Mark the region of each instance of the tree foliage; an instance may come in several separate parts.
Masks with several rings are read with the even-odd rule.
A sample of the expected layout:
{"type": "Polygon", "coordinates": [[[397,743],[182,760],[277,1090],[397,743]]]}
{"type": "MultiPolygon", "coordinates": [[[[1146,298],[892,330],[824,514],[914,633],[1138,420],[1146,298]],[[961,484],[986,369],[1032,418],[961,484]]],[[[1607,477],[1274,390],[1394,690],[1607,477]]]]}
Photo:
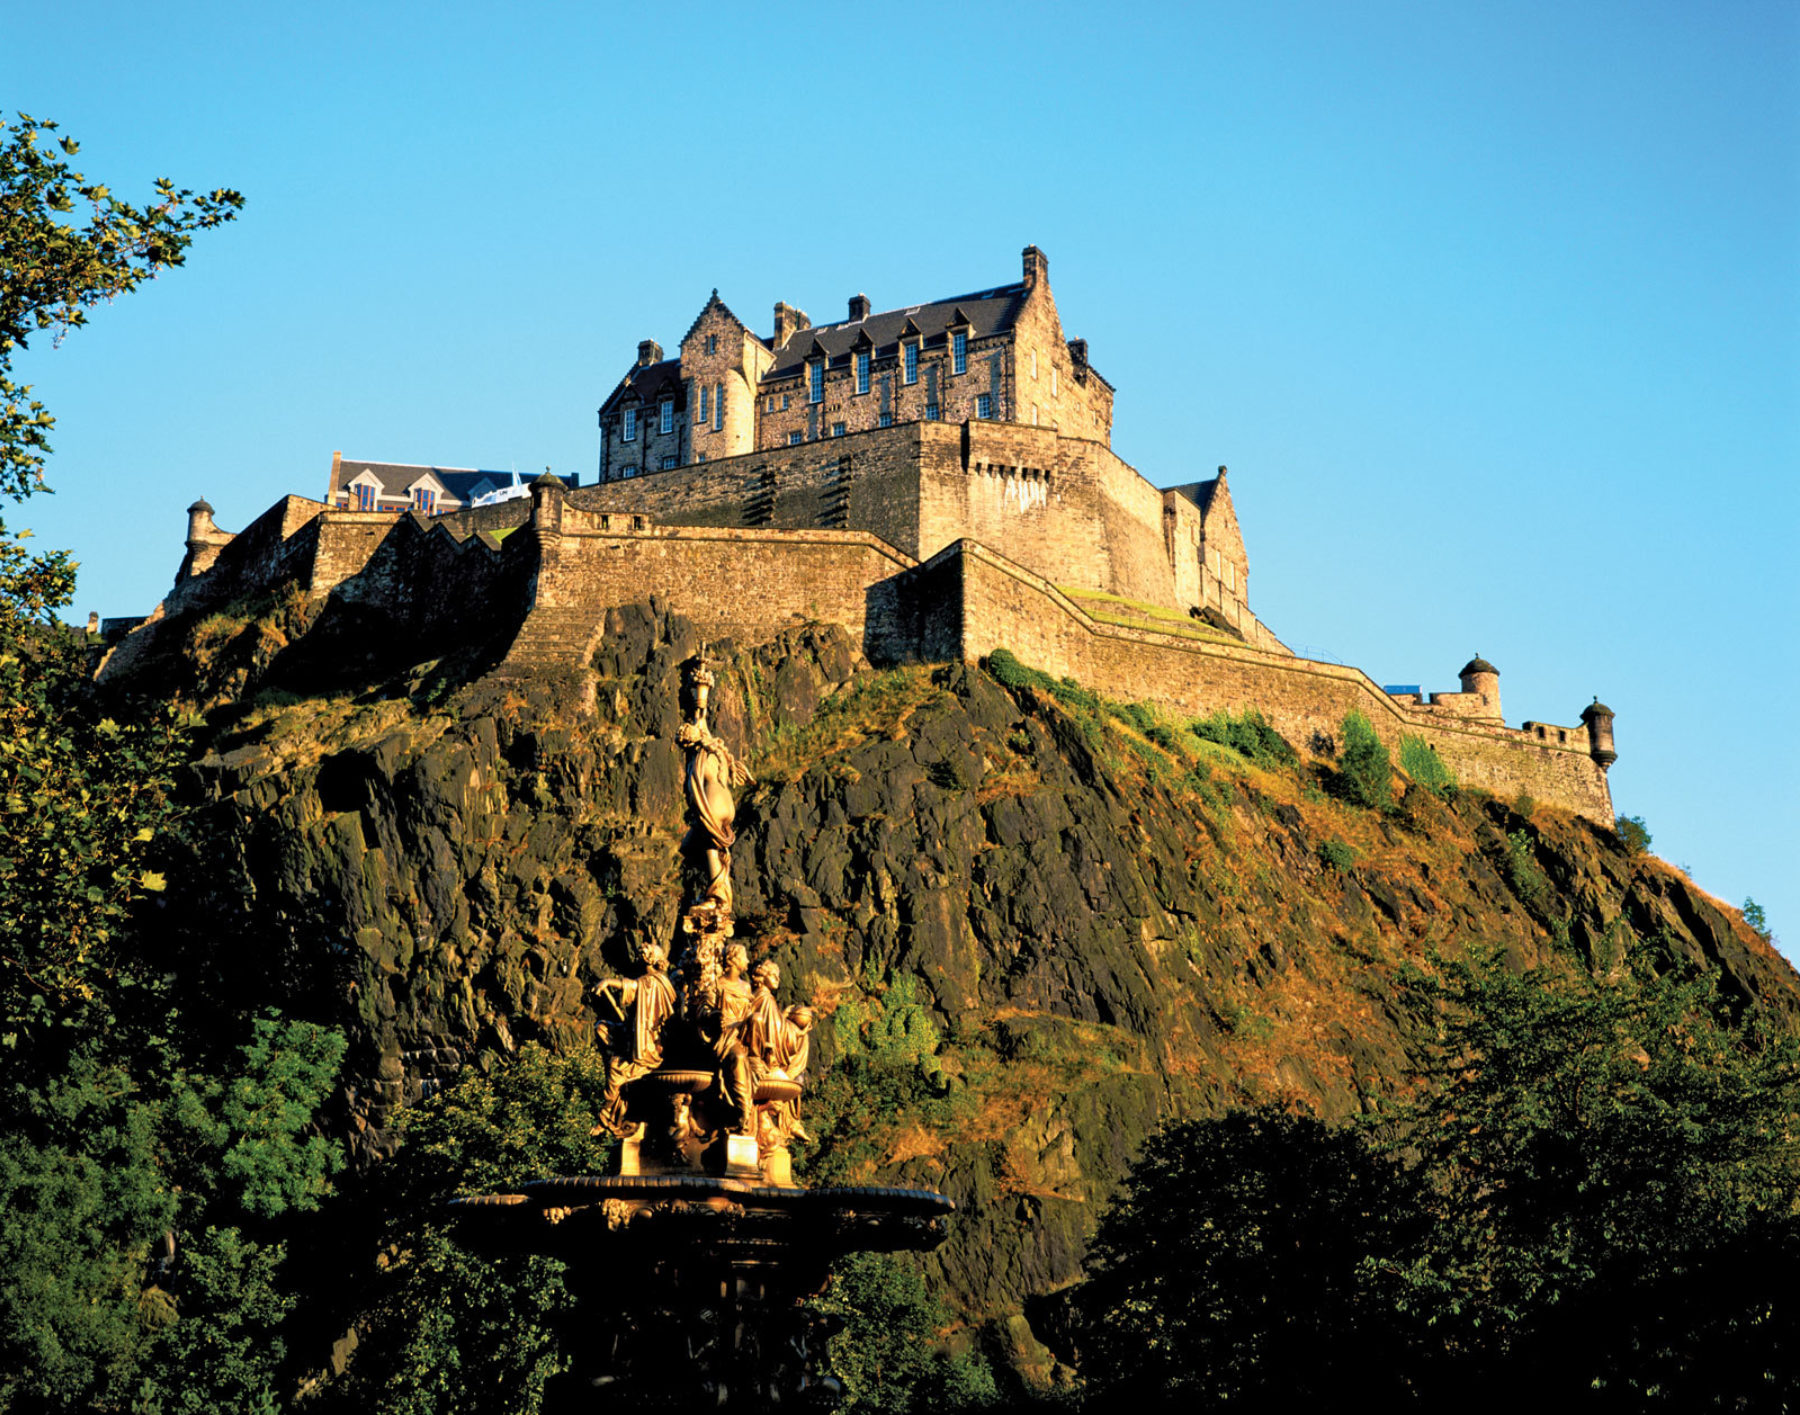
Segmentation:
{"type": "Polygon", "coordinates": [[[242,195],[225,188],[200,195],[158,178],[153,201],[141,207],[120,200],[104,185],[90,181],[69,164],[80,144],[58,133],[58,125],[19,114],[14,122],[0,121],[0,370],[0,495],[22,498],[41,488],[53,417],[11,378],[12,354],[38,332],[54,330],[56,338],[87,322],[89,309],[131,291],[161,271],[182,264],[194,233],[232,220],[242,205],[242,195]],[[85,220],[72,220],[79,208],[85,220]]]}
{"type": "Polygon", "coordinates": [[[901,1415],[972,1411],[994,1405],[998,1397],[992,1370],[979,1352],[954,1352],[944,1347],[942,1335],[950,1325],[949,1315],[928,1290],[918,1263],[894,1254],[855,1254],[838,1263],[827,1291],[811,1302],[814,1309],[843,1323],[828,1345],[831,1369],[845,1385],[845,1415],[901,1415]]]}
{"type": "Polygon", "coordinates": [[[1786,1266],[1800,1250],[1800,1043],[1754,1014],[1734,1018],[1704,980],[1644,971],[1600,978],[1554,970],[1512,971],[1491,958],[1417,975],[1411,985],[1443,1018],[1425,1098],[1370,1121],[1332,1131],[1311,1119],[1258,1110],[1172,1128],[1152,1142],[1096,1241],[1096,1273],[1075,1296],[1084,1374],[1100,1409],[1335,1406],[1346,1388],[1391,1407],[1509,1409],[1530,1398],[1551,1409],[1610,1411],[1783,1408],[1800,1394],[1800,1314],[1786,1266]]]}

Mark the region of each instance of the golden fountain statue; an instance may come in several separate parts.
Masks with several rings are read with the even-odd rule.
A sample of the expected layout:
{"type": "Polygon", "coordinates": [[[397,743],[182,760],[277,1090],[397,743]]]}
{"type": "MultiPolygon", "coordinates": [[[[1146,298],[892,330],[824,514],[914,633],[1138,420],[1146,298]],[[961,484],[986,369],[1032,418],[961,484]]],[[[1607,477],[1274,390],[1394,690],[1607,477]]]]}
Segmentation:
{"type": "Polygon", "coordinates": [[[734,790],[753,779],[706,721],[715,674],[703,654],[685,664],[685,715],[675,740],[685,755],[684,897],[673,951],[653,940],[638,948],[638,975],[600,984],[598,1038],[606,1059],[606,1088],[596,1134],[610,1132],[620,1140],[615,1174],[535,1179],[510,1192],[452,1200],[465,1243],[486,1251],[539,1252],[562,1258],[578,1304],[565,1338],[575,1368],[546,1394],[545,1412],[719,1408],[737,1411],[832,1407],[838,1385],[825,1369],[822,1321],[801,1304],[825,1285],[832,1260],[851,1251],[936,1248],[954,1203],[933,1191],[869,1187],[806,1188],[794,1182],[789,1144],[808,1137],[800,1113],[815,1012],[780,1000],[781,968],[733,939],[732,849],[736,839],[734,790]]]}

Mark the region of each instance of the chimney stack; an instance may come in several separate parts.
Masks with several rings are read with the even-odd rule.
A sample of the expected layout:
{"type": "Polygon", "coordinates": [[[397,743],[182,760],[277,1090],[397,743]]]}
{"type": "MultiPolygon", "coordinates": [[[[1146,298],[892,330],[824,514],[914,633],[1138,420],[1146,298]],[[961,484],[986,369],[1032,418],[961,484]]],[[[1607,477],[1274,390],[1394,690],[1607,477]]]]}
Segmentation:
{"type": "Polygon", "coordinates": [[[1072,362],[1078,368],[1086,368],[1088,361],[1088,345],[1086,339],[1073,339],[1068,341],[1068,347],[1072,362]]]}
{"type": "Polygon", "coordinates": [[[659,343],[652,339],[640,341],[638,347],[637,366],[641,368],[663,361],[663,351],[659,343]]]}
{"type": "Polygon", "coordinates": [[[851,322],[859,322],[867,319],[871,311],[871,302],[865,294],[858,294],[849,298],[848,307],[848,317],[851,322]]]}
{"type": "Polygon", "coordinates": [[[797,331],[810,327],[810,320],[804,312],[779,300],[774,306],[774,347],[779,350],[797,331]]]}
{"type": "Polygon", "coordinates": [[[1047,283],[1047,257],[1036,245],[1028,245],[1023,252],[1023,275],[1025,287],[1028,291],[1033,290],[1041,283],[1047,283]]]}

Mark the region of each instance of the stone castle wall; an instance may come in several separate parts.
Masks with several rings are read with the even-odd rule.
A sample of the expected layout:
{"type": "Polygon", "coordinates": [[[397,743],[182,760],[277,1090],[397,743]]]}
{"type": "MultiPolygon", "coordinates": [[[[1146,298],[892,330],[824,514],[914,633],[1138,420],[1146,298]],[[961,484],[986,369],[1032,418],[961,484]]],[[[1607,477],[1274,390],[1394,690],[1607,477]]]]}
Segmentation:
{"type": "Polygon", "coordinates": [[[1033,667],[1101,688],[1112,698],[1159,701],[1193,714],[1258,710],[1288,739],[1304,749],[1318,736],[1335,739],[1346,712],[1360,710],[1396,755],[1403,735],[1418,735],[1432,746],[1461,783],[1510,795],[1522,792],[1608,825],[1614,820],[1606,773],[1590,754],[1586,727],[1523,731],[1408,711],[1359,670],[1231,644],[1206,642],[1097,622],[1049,583],[981,546],[965,543],[945,551],[919,573],[937,577],[935,595],[955,603],[960,632],[953,656],[972,661],[1004,646],[1033,667]]]}
{"type": "Polygon", "coordinates": [[[1251,644],[1286,651],[1243,602],[1241,571],[1233,570],[1229,587],[1203,564],[1199,511],[1185,496],[1156,489],[1109,448],[1039,427],[997,422],[914,422],[586,487],[569,492],[571,504],[588,510],[639,513],[667,525],[789,529],[859,529],[871,532],[911,557],[925,559],[959,538],[973,538],[1055,582],[1181,611],[1192,605],[1218,607],[1251,644]]]}
{"type": "Polygon", "coordinates": [[[1056,549],[1054,520],[1033,525],[1026,487],[1041,474],[1066,497],[1107,498],[1127,554],[1094,561],[1118,584],[1157,573],[1159,556],[1141,553],[1149,501],[1133,497],[1142,479],[1111,455],[1037,466],[1025,459],[1066,452],[1071,442],[1013,427],[990,439],[953,427],[919,423],[894,429],[846,478],[844,442],[740,459],[726,476],[677,476],[573,491],[545,482],[525,501],[438,518],[346,511],[290,496],[221,547],[210,569],[181,581],[145,626],[127,634],[100,669],[102,677],[124,672],[158,632],[245,594],[295,583],[326,604],[316,629],[322,655],[399,646],[419,662],[465,644],[492,641],[503,673],[587,666],[614,609],[657,597],[715,637],[758,643],[800,618],[844,625],[875,664],[977,659],[1003,646],[1034,666],[1102,688],[1111,697],[1157,701],[1191,714],[1257,709],[1299,747],[1336,734],[1346,712],[1360,710],[1392,749],[1410,732],[1427,740],[1462,782],[1508,794],[1523,792],[1610,825],[1613,817],[1605,772],[1589,753],[1587,729],[1531,724],[1521,731],[1395,700],[1358,670],[1297,658],[1285,649],[1117,624],[1094,617],[1050,580],[995,549],[963,536],[922,560],[871,531],[817,526],[818,512],[840,497],[914,546],[931,544],[936,526],[975,525],[1030,552],[1056,549]],[[663,525],[646,513],[595,506],[650,485],[688,521],[714,517],[719,524],[663,525]],[[745,479],[773,474],[767,516],[815,521],[807,528],[741,524],[745,479]],[[919,494],[912,504],[880,493],[907,478],[919,494]]]}

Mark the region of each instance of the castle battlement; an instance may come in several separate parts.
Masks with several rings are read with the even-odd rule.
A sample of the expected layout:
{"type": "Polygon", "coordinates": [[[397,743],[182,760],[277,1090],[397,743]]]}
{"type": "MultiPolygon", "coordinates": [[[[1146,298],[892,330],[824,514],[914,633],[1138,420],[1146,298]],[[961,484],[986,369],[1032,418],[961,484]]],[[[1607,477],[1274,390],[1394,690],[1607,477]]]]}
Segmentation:
{"type": "Polygon", "coordinates": [[[623,475],[603,451],[601,481],[576,487],[548,474],[528,486],[497,485],[501,474],[346,460],[334,453],[327,502],[290,495],[237,534],[219,529],[205,500],[194,503],[176,586],[145,621],[113,621],[101,678],[124,677],[162,637],[245,595],[287,588],[322,606],[310,632],[332,644],[424,662],[473,643],[490,645],[496,672],[587,671],[618,609],[657,597],[715,637],[760,643],[800,619],[842,624],[874,664],[978,659],[1004,647],[1044,670],[1195,714],[1256,709],[1298,747],[1325,750],[1348,712],[1361,712],[1391,747],[1418,736],[1465,782],[1562,806],[1611,825],[1612,711],[1595,701],[1576,727],[1503,722],[1498,671],[1477,654],[1459,673],[1459,692],[1385,691],[1358,669],[1297,657],[1249,608],[1249,562],[1224,467],[1213,476],[1159,489],[1109,447],[1112,388],[1087,366],[1085,345],[1061,339],[1042,254],[1028,247],[1022,283],[877,317],[858,296],[848,321],[816,332],[792,306],[778,305],[774,338],[751,336],[713,296],[671,362],[651,340],[602,411],[603,436],[647,447],[641,422],[625,437],[624,413],[676,378],[709,420],[690,457],[623,475]],[[969,405],[966,416],[881,417],[879,400],[857,405],[870,416],[792,435],[773,389],[800,378],[815,412],[873,394],[878,370],[908,386],[909,358],[941,361],[942,390],[983,360],[1006,399],[969,405]],[[1073,402],[1104,386],[1106,422],[1015,418],[1045,373],[1059,404],[1065,367],[1073,402]],[[760,405],[695,390],[706,360],[731,358],[754,372],[760,405]]]}

